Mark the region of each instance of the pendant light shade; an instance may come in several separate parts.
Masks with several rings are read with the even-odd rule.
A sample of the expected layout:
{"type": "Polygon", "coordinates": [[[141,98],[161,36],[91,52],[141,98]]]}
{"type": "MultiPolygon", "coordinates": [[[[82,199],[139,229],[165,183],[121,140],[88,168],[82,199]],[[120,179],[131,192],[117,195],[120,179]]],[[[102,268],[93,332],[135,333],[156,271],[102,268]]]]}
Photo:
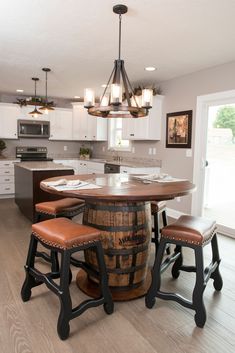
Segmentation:
{"type": "Polygon", "coordinates": [[[115,5],[113,8],[113,12],[119,15],[119,50],[118,59],[114,61],[114,67],[103,93],[100,99],[100,103],[95,104],[94,93],[91,89],[85,89],[84,96],[84,107],[88,109],[88,113],[93,116],[111,118],[126,118],[133,117],[135,118],[147,116],[149,110],[152,106],[152,102],[153,90],[147,89],[142,90],[142,100],[137,99],[135,95],[124,66],[124,60],[121,60],[121,23],[123,14],[127,13],[128,9],[126,5],[115,5]]]}
{"type": "Polygon", "coordinates": [[[34,94],[35,107],[33,111],[29,112],[29,116],[30,115],[35,118],[39,117],[38,116],[38,115],[42,115],[42,114],[38,109],[37,111],[36,102],[37,96],[36,87],[37,83],[39,80],[39,78],[32,78],[33,82],[34,80],[35,88],[35,96],[34,94]]]}
{"type": "Polygon", "coordinates": [[[44,68],[41,70],[45,72],[45,102],[44,106],[39,108],[44,114],[48,114],[50,112],[48,111],[52,111],[55,109],[48,104],[47,87],[47,76],[48,72],[51,72],[51,69],[47,68],[44,68]]]}

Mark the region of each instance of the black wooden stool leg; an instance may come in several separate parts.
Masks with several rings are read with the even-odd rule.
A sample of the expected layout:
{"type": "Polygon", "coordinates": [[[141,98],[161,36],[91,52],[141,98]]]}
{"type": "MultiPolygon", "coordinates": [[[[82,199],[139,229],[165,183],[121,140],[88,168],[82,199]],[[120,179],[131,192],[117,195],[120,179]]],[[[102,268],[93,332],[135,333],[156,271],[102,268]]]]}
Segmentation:
{"type": "Polygon", "coordinates": [[[215,234],[211,242],[212,254],[212,260],[214,265],[216,263],[217,265],[214,271],[211,275],[210,277],[214,280],[213,283],[214,288],[218,291],[220,291],[221,290],[223,286],[223,282],[219,269],[220,261],[221,261],[220,259],[217,240],[217,235],[215,234]]]}
{"type": "MultiPolygon", "coordinates": [[[[162,217],[163,227],[167,226],[168,223],[167,220],[166,210],[163,210],[162,213],[162,217]]],[[[170,255],[170,245],[169,245],[166,247],[166,251],[167,255],[170,255]]]]}
{"type": "Polygon", "coordinates": [[[164,253],[166,245],[166,241],[160,241],[159,248],[158,246],[158,251],[155,255],[155,259],[154,264],[152,271],[152,281],[149,289],[146,295],[145,299],[145,303],[146,307],[150,309],[154,306],[156,299],[155,300],[156,294],[159,290],[161,285],[161,266],[164,253]]]}
{"type": "Polygon", "coordinates": [[[193,296],[192,303],[196,313],[194,317],[196,325],[202,328],[204,325],[206,321],[206,310],[204,304],[203,297],[203,293],[206,286],[204,273],[204,269],[203,254],[202,248],[201,246],[194,249],[195,253],[196,271],[196,281],[193,293],[193,296]]]}
{"type": "Polygon", "coordinates": [[[69,288],[69,281],[70,259],[70,252],[66,250],[62,252],[61,266],[60,273],[60,293],[59,295],[61,307],[59,316],[57,324],[57,330],[59,337],[63,340],[65,340],[69,335],[70,329],[69,322],[72,317],[71,318],[72,312],[72,303],[69,288]]]}
{"type": "Polygon", "coordinates": [[[30,299],[31,295],[31,289],[39,284],[39,282],[36,282],[35,278],[33,276],[30,272],[30,269],[35,267],[34,266],[38,240],[33,236],[35,235],[31,234],[31,238],[25,268],[26,276],[21,291],[21,297],[24,302],[28,301],[30,299]]]}
{"type": "Polygon", "coordinates": [[[108,277],[106,267],[104,260],[104,257],[103,250],[101,242],[97,242],[95,246],[96,246],[96,252],[99,269],[100,279],[100,287],[102,294],[104,298],[104,309],[107,314],[112,314],[114,309],[114,306],[110,290],[108,286],[108,277]]]}
{"type": "Polygon", "coordinates": [[[178,245],[177,244],[174,250],[174,254],[180,253],[179,257],[177,258],[172,267],[171,273],[173,278],[176,279],[178,278],[180,273],[180,269],[182,265],[183,261],[182,251],[182,247],[178,245]]]}
{"type": "Polygon", "coordinates": [[[51,268],[52,272],[59,272],[59,268],[58,253],[57,251],[51,251],[51,268]]]}

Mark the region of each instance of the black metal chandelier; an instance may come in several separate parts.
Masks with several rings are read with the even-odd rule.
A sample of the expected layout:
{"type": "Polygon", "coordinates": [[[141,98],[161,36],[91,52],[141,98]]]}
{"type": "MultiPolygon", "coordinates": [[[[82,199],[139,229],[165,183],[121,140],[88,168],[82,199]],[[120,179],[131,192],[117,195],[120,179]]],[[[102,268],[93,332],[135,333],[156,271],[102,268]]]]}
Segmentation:
{"type": "Polygon", "coordinates": [[[48,114],[50,112],[48,111],[52,111],[55,109],[49,104],[48,100],[47,91],[47,74],[52,70],[48,68],[42,68],[42,71],[46,72],[45,73],[45,103],[42,107],[38,108],[43,111],[44,114],[48,114]]]}
{"type": "Polygon", "coordinates": [[[94,116],[108,118],[131,118],[129,117],[138,118],[147,116],[149,110],[152,106],[152,101],[153,93],[152,89],[143,89],[141,100],[137,99],[135,95],[124,66],[124,60],[121,60],[121,23],[123,14],[127,13],[128,9],[126,5],[115,5],[113,8],[113,12],[119,15],[119,50],[118,59],[114,61],[114,67],[108,81],[100,100],[100,104],[95,104],[95,95],[93,89],[86,88],[84,94],[84,107],[88,109],[88,113],[94,116]]]}
{"type": "Polygon", "coordinates": [[[35,85],[35,89],[34,100],[35,106],[34,110],[28,113],[30,115],[31,115],[36,118],[37,117],[39,116],[37,115],[42,115],[42,113],[38,110],[37,109],[37,96],[36,85],[39,80],[39,78],[35,78],[35,77],[31,79],[34,81],[35,85]]]}

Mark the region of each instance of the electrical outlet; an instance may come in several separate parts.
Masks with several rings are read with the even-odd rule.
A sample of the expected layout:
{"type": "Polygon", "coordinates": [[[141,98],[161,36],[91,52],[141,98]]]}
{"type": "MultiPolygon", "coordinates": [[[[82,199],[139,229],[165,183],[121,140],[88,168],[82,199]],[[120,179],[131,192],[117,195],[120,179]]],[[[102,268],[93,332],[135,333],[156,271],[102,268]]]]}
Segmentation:
{"type": "Polygon", "coordinates": [[[151,155],[152,155],[152,148],[149,148],[149,150],[148,154],[151,155]]]}
{"type": "Polygon", "coordinates": [[[105,152],[105,146],[102,147],[102,152],[105,152]]]}
{"type": "Polygon", "coordinates": [[[64,151],[67,151],[67,146],[64,146],[64,151]]]}
{"type": "Polygon", "coordinates": [[[133,152],[131,153],[135,153],[135,147],[132,147],[131,151],[133,152]]]}
{"type": "Polygon", "coordinates": [[[187,149],[186,152],[186,157],[192,157],[192,149],[187,149]]]}
{"type": "Polygon", "coordinates": [[[156,155],[156,148],[154,147],[152,151],[153,151],[153,155],[156,155]]]}
{"type": "Polygon", "coordinates": [[[176,197],[176,201],[179,202],[181,202],[181,197],[176,197]]]}

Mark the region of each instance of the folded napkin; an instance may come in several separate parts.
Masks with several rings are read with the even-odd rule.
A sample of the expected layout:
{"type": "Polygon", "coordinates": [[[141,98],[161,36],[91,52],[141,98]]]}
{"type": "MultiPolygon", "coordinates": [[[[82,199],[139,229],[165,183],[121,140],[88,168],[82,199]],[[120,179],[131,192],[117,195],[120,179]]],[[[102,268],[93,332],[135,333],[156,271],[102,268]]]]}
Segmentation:
{"type": "Polygon", "coordinates": [[[52,189],[59,191],[73,190],[88,189],[94,189],[101,188],[101,186],[98,186],[94,184],[89,183],[85,181],[77,180],[73,180],[59,179],[59,180],[47,182],[42,182],[44,185],[49,187],[52,189]]]}
{"type": "Polygon", "coordinates": [[[141,180],[143,180],[144,183],[159,182],[161,183],[174,182],[184,181],[188,179],[183,179],[175,178],[167,174],[160,173],[158,174],[150,174],[146,175],[132,176],[135,178],[141,180]]]}

